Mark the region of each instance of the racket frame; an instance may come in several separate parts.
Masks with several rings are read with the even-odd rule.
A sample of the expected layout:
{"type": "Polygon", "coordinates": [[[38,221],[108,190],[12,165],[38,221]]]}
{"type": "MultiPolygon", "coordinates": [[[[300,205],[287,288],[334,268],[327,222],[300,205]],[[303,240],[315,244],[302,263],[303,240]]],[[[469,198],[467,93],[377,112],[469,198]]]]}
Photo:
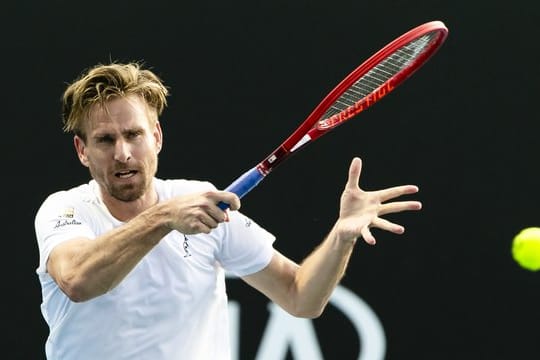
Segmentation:
{"type": "MultiPolygon", "coordinates": [[[[248,170],[228,186],[225,190],[233,192],[242,197],[254,188],[266,176],[293,153],[371,106],[392,91],[421,67],[440,47],[448,35],[448,30],[442,21],[430,21],[414,28],[393,40],[370,57],[350,73],[328,93],[326,97],[319,103],[303,122],[289,137],[263,160],[254,167],[248,170]],[[381,85],[354,105],[339,113],[333,115],[327,119],[320,119],[334,102],[358,80],[382,61],[407,44],[431,32],[436,32],[434,38],[422,53],[409,64],[387,80],[381,85]]],[[[219,205],[223,210],[228,204],[220,203],[219,205]]]]}

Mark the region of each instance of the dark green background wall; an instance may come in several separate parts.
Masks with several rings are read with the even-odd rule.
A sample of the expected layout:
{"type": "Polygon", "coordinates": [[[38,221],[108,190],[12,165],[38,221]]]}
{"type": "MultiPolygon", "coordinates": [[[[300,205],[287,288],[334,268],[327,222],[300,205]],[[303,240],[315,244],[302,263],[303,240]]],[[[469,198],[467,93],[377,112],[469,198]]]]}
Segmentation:
{"type": "MultiPolygon", "coordinates": [[[[405,183],[419,184],[423,211],[391,217],[408,228],[402,237],[374,231],[379,241],[375,248],[359,243],[343,283],[368,303],[380,318],[387,337],[387,359],[533,359],[540,349],[536,325],[540,320],[540,274],[521,270],[509,255],[512,237],[523,227],[540,225],[538,181],[539,170],[537,84],[540,79],[536,57],[539,16],[533,1],[355,1],[134,1],[14,1],[2,4],[2,116],[4,268],[3,310],[10,321],[4,322],[3,357],[11,359],[41,359],[47,331],[39,310],[40,290],[35,271],[39,259],[32,225],[35,211],[47,194],[88,180],[88,174],[75,157],[71,137],[61,132],[59,99],[66,82],[73,80],[83,68],[110,60],[145,60],[173,90],[169,108],[161,119],[166,138],[158,176],[206,179],[222,188],[273,150],[339,80],[376,50],[405,31],[426,21],[443,20],[451,31],[445,45],[427,65],[392,94],[348,124],[299,153],[244,198],[242,210],[278,236],[276,247],[299,262],[324,236],[337,216],[338,201],[352,156],[361,156],[365,162],[361,185],[369,190],[405,183]]],[[[334,326],[332,309],[316,322],[327,359],[356,357],[359,345],[354,334],[334,326]],[[323,340],[339,332],[338,343],[323,340]]],[[[261,329],[268,313],[263,300],[254,295],[251,289],[234,284],[231,296],[249,299],[242,304],[254,314],[245,328],[261,329]]],[[[254,357],[257,335],[247,334],[242,346],[245,360],[254,357]]]]}

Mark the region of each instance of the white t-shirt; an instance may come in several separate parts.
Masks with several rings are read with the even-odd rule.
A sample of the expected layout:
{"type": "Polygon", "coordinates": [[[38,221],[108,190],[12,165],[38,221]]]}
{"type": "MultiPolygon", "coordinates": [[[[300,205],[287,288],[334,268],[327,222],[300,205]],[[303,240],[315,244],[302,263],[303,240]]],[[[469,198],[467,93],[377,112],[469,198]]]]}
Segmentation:
{"type": "MultiPolygon", "coordinates": [[[[40,258],[37,270],[42,289],[42,313],[50,331],[46,344],[46,355],[49,360],[162,360],[214,360],[230,358],[228,313],[225,283],[225,270],[240,277],[259,271],[269,263],[273,253],[274,236],[237,210],[229,212],[230,221],[221,224],[209,234],[187,235],[172,231],[140,261],[118,286],[107,293],[82,303],[75,303],[69,300],[46,271],[46,263],[51,250],[61,242],[80,236],[93,238],[123,224],[112,217],[100,199],[97,183],[93,180],[86,184],[50,195],[44,202],[36,215],[35,226],[40,258]]],[[[215,189],[210,183],[184,180],[164,180],[155,178],[154,182],[160,201],[191,192],[215,189]]]]}

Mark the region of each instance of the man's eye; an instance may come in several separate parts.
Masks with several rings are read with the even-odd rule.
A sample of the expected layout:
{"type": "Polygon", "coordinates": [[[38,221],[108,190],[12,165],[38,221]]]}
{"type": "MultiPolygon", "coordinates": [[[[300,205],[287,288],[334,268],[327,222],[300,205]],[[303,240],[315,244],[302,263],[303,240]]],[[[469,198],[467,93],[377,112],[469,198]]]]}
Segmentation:
{"type": "Polygon", "coordinates": [[[130,139],[134,139],[140,136],[143,133],[136,131],[138,132],[131,132],[127,134],[127,137],[130,139]]]}
{"type": "Polygon", "coordinates": [[[112,143],[114,141],[112,137],[108,136],[104,136],[102,137],[98,137],[97,139],[97,143],[112,143]]]}

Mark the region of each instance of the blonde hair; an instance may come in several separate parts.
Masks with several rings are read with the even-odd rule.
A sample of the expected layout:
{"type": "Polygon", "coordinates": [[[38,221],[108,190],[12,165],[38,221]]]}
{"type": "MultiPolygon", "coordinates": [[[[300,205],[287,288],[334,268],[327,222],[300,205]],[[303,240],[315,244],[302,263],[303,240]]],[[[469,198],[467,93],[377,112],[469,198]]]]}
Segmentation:
{"type": "Polygon", "coordinates": [[[161,115],[167,104],[168,89],[157,75],[147,69],[143,69],[143,65],[137,61],[124,64],[116,63],[95,65],[84,73],[67,87],[62,97],[63,113],[63,132],[71,132],[84,138],[84,122],[93,106],[97,104],[105,108],[105,103],[115,98],[136,95],[141,97],[151,109],[155,110],[153,121],[157,121],[157,116],[161,115]]]}

